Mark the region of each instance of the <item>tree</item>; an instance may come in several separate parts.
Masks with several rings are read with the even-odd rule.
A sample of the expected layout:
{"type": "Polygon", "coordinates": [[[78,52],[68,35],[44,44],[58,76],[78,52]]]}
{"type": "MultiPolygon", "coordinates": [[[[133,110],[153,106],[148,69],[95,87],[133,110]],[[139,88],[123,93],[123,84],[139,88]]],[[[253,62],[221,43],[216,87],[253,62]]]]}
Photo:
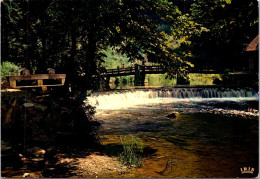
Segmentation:
{"type": "Polygon", "coordinates": [[[76,85],[84,84],[86,88],[93,88],[99,81],[104,70],[101,66],[102,59],[105,55],[102,51],[109,46],[113,47],[119,52],[126,55],[132,61],[137,59],[142,60],[145,53],[150,61],[159,62],[167,68],[169,76],[173,76],[177,73],[182,74],[189,65],[183,58],[182,53],[178,53],[171,48],[167,43],[170,35],[162,31],[159,27],[165,23],[171,28],[171,35],[175,38],[184,36],[186,32],[182,31],[184,22],[183,17],[177,6],[166,0],[150,0],[146,1],[134,0],[109,0],[99,1],[93,0],[57,1],[43,1],[39,2],[31,1],[17,2],[11,1],[2,1],[4,11],[3,20],[5,24],[2,28],[4,32],[2,40],[4,41],[3,45],[6,50],[4,56],[24,65],[31,69],[37,73],[44,73],[46,67],[56,67],[56,71],[67,74],[67,82],[72,83],[76,83],[76,85]],[[11,52],[10,43],[17,44],[16,50],[21,52],[21,56],[18,60],[18,52],[11,52]],[[73,80],[83,75],[84,81],[73,80]],[[11,23],[16,25],[11,25],[10,19],[16,19],[11,23]],[[7,10],[11,7],[11,11],[7,10]]]}
{"type": "Polygon", "coordinates": [[[239,1],[223,0],[219,1],[199,0],[191,6],[190,13],[194,22],[199,24],[207,30],[198,35],[194,35],[190,37],[191,45],[191,49],[195,57],[193,62],[202,67],[207,65],[213,68],[217,68],[221,69],[228,68],[242,68],[241,66],[245,61],[242,55],[243,50],[248,43],[258,34],[258,4],[257,0],[239,1]]]}

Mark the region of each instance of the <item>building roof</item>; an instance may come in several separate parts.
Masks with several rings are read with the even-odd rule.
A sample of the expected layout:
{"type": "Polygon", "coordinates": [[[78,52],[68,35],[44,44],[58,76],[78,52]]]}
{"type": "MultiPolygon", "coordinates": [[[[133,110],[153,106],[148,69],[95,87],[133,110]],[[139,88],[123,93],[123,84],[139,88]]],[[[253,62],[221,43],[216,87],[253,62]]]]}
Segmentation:
{"type": "Polygon", "coordinates": [[[257,35],[251,43],[246,47],[245,51],[257,51],[260,49],[258,48],[259,42],[259,35],[257,35]]]}

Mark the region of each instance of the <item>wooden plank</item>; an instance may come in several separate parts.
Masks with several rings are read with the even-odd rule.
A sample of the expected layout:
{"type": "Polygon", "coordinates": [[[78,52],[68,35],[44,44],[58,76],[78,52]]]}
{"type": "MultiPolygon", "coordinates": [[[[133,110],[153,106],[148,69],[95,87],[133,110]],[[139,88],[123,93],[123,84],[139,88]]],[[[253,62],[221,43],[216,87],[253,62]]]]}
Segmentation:
{"type": "Polygon", "coordinates": [[[63,79],[61,81],[63,86],[65,83],[65,78],[61,78],[63,79]]]}
{"type": "Polygon", "coordinates": [[[31,80],[46,79],[61,79],[66,78],[66,74],[36,74],[32,75],[21,75],[13,76],[9,76],[9,79],[10,81],[15,80],[31,80]]]}
{"type": "Polygon", "coordinates": [[[63,86],[63,84],[57,84],[53,85],[46,85],[36,86],[38,85],[32,86],[17,86],[14,88],[30,88],[37,87],[48,86],[46,87],[51,86],[52,87],[59,86],[63,86]]]}

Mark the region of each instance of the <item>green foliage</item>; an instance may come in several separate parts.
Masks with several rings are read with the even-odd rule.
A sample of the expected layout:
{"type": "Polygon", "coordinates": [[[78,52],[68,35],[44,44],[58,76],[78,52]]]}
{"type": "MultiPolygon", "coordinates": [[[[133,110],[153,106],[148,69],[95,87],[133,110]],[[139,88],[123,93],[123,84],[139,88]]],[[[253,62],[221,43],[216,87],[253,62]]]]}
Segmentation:
{"type": "Polygon", "coordinates": [[[117,77],[115,77],[115,80],[114,82],[117,86],[120,82],[118,77],[117,77]]]}
{"type": "Polygon", "coordinates": [[[198,24],[203,28],[207,29],[207,30],[198,35],[194,34],[189,38],[192,41],[190,49],[193,53],[196,65],[205,66],[209,66],[214,69],[219,68],[219,69],[228,68],[242,68],[245,60],[242,54],[243,50],[258,33],[258,0],[237,1],[225,0],[217,1],[199,0],[191,5],[190,14],[194,22],[198,24]]]}
{"type": "Polygon", "coordinates": [[[245,45],[253,39],[258,33],[258,0],[237,1],[225,0],[217,1],[201,0],[193,1],[179,0],[175,1],[161,0],[149,0],[145,1],[135,0],[120,1],[106,0],[102,1],[90,0],[61,1],[49,0],[37,2],[31,1],[19,1],[6,0],[1,1],[2,9],[2,59],[8,59],[38,73],[45,72],[48,67],[54,67],[58,73],[67,73],[67,83],[86,84],[86,88],[92,88],[102,80],[101,73],[107,68],[115,68],[123,64],[127,67],[133,62],[144,59],[160,64],[166,68],[169,77],[173,77],[177,74],[185,79],[194,61],[204,69],[204,64],[211,62],[212,68],[216,68],[217,61],[221,60],[226,63],[235,59],[241,59],[241,53],[245,45]],[[83,78],[85,83],[72,80],[79,76],[83,78]]]}
{"type": "Polygon", "coordinates": [[[176,79],[174,78],[171,79],[167,78],[166,80],[166,75],[164,74],[149,74],[147,75],[148,79],[148,84],[152,86],[171,86],[176,85],[176,79]]]}
{"type": "Polygon", "coordinates": [[[4,61],[3,63],[2,61],[1,68],[1,81],[3,82],[7,82],[8,78],[8,76],[17,75],[19,75],[20,70],[21,72],[21,67],[14,64],[14,63],[6,61],[4,61]]]}
{"type": "MultiPolygon", "coordinates": [[[[131,62],[138,60],[143,60],[145,54],[149,61],[160,63],[166,66],[170,65],[174,69],[179,68],[171,56],[165,54],[165,38],[160,32],[165,31],[170,32],[177,24],[181,22],[181,18],[176,18],[182,14],[175,5],[168,1],[155,0],[143,1],[136,0],[120,1],[113,1],[109,0],[101,1],[97,1],[93,0],[85,1],[78,0],[65,2],[48,0],[35,3],[34,1],[23,1],[19,2],[6,0],[1,2],[3,6],[3,26],[2,30],[3,34],[3,55],[5,59],[11,58],[20,63],[31,71],[44,72],[49,67],[55,67],[56,71],[67,74],[67,82],[71,83],[75,82],[74,78],[78,76],[84,76],[86,87],[91,88],[97,84],[105,67],[115,68],[125,63],[126,68],[131,62]]],[[[179,65],[183,61],[178,61],[179,65]]]]}
{"type": "Polygon", "coordinates": [[[122,68],[123,64],[127,67],[131,66],[131,62],[130,64],[129,59],[126,55],[123,55],[115,50],[119,48],[114,48],[108,47],[107,49],[102,51],[105,56],[102,59],[105,61],[101,65],[108,69],[117,69],[117,67],[122,68]]]}
{"type": "Polygon", "coordinates": [[[258,89],[259,85],[259,82],[258,75],[254,74],[234,74],[226,72],[222,74],[217,77],[214,78],[213,83],[217,85],[226,86],[232,86],[243,87],[245,86],[253,88],[258,89]]]}
{"type": "Polygon", "coordinates": [[[191,73],[193,74],[189,74],[190,80],[190,85],[211,85],[215,84],[214,81],[216,79],[220,78],[220,75],[218,74],[207,74],[191,73]]]}
{"type": "Polygon", "coordinates": [[[128,135],[124,137],[120,137],[120,140],[123,147],[123,151],[120,155],[120,159],[123,163],[124,165],[131,166],[141,166],[142,164],[143,146],[143,144],[140,138],[132,135],[128,135]]]}
{"type": "Polygon", "coordinates": [[[125,84],[127,84],[127,80],[128,81],[126,77],[123,77],[122,79],[122,83],[125,84]]]}

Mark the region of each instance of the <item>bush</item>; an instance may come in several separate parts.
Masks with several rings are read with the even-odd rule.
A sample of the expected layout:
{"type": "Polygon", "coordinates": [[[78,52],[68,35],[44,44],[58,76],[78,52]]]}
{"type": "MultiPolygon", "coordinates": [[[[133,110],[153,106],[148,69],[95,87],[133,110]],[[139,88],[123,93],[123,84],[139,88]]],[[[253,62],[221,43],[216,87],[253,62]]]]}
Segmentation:
{"type": "Polygon", "coordinates": [[[115,82],[114,82],[117,86],[120,82],[118,77],[117,77],[115,77],[115,82]]]}
{"type": "Polygon", "coordinates": [[[122,84],[126,85],[127,83],[127,78],[126,77],[122,77],[122,84]]]}
{"type": "Polygon", "coordinates": [[[134,82],[134,78],[135,77],[131,76],[129,78],[130,83],[133,83],[134,82]]]}
{"type": "Polygon", "coordinates": [[[129,166],[141,166],[142,164],[143,146],[141,139],[132,135],[127,135],[129,136],[121,137],[120,136],[120,140],[123,147],[123,151],[120,155],[120,159],[123,163],[124,165],[129,166]]]}
{"type": "Polygon", "coordinates": [[[11,62],[5,61],[6,62],[2,62],[1,67],[1,81],[3,82],[7,82],[8,78],[8,76],[15,75],[19,75],[20,70],[21,72],[21,67],[16,65],[15,64],[11,62]]]}

